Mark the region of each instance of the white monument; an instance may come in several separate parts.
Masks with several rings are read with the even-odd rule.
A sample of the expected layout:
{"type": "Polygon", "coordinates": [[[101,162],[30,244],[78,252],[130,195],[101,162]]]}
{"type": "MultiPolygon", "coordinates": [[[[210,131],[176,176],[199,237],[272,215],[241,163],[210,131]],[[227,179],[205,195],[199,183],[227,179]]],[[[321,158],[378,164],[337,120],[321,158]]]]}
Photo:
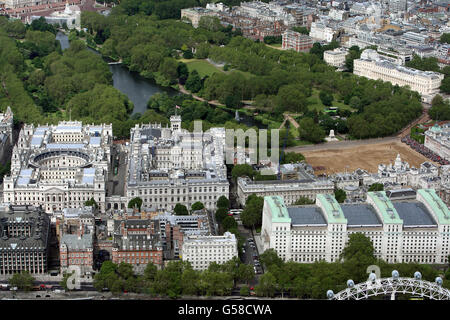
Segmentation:
{"type": "Polygon", "coordinates": [[[329,142],[332,141],[338,141],[338,140],[335,136],[333,128],[332,130],[330,130],[329,136],[324,139],[327,139],[325,140],[329,142]]]}

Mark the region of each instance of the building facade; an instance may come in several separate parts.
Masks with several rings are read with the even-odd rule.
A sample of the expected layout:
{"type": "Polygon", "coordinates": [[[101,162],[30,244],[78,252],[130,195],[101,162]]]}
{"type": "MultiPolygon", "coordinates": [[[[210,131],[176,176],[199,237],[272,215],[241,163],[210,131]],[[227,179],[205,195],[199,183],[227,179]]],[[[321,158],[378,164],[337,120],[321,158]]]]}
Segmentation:
{"type": "Polygon", "coordinates": [[[50,228],[50,220],[47,214],[41,208],[32,206],[19,206],[5,205],[0,208],[0,274],[5,275],[27,271],[33,274],[45,274],[48,269],[48,259],[50,228]]]}
{"type": "Polygon", "coordinates": [[[3,0],[0,2],[4,2],[6,10],[7,9],[11,9],[29,7],[33,7],[33,6],[49,4],[62,3],[65,1],[61,0],[37,0],[39,1],[33,0],[3,0]]]}
{"type": "Polygon", "coordinates": [[[370,79],[387,81],[392,83],[394,85],[405,86],[409,86],[411,90],[419,92],[421,94],[424,101],[431,101],[432,97],[439,92],[439,88],[444,77],[444,75],[440,73],[429,71],[423,71],[396,65],[389,61],[372,49],[367,49],[363,51],[360,59],[354,59],[354,74],[365,77],[370,79]]]}
{"type": "Polygon", "coordinates": [[[329,27],[324,23],[320,21],[316,21],[318,22],[312,22],[310,31],[309,36],[315,40],[330,42],[334,39],[335,31],[330,27],[329,27]]]}
{"type": "Polygon", "coordinates": [[[291,49],[292,49],[298,52],[309,52],[313,45],[313,41],[312,38],[306,35],[290,30],[286,30],[282,35],[282,49],[286,50],[291,49]]]}
{"type": "Polygon", "coordinates": [[[137,273],[142,273],[145,269],[148,263],[152,263],[161,268],[163,264],[163,248],[160,241],[159,230],[159,226],[149,219],[128,219],[124,220],[115,220],[114,225],[113,244],[111,261],[117,264],[123,262],[131,264],[137,273]]]}
{"type": "Polygon", "coordinates": [[[205,16],[214,16],[216,15],[215,11],[208,9],[207,9],[200,7],[195,7],[191,8],[181,9],[181,18],[182,20],[186,20],[190,22],[195,29],[199,26],[200,19],[205,16]]]}
{"type": "Polygon", "coordinates": [[[14,146],[11,162],[11,174],[4,177],[3,190],[3,202],[20,205],[30,204],[37,206],[42,206],[47,213],[61,211],[65,208],[74,208],[83,207],[85,202],[93,198],[99,206],[100,212],[105,212],[106,181],[110,167],[111,161],[112,125],[84,125],[77,121],[62,121],[58,125],[44,126],[25,125],[20,132],[17,144],[14,146]]]}
{"type": "Polygon", "coordinates": [[[340,68],[344,66],[345,64],[345,60],[348,53],[348,52],[349,51],[344,48],[335,48],[337,49],[324,51],[324,61],[328,64],[335,67],[340,68]]]}
{"type": "Polygon", "coordinates": [[[94,231],[93,226],[89,227],[80,222],[79,226],[76,230],[76,233],[70,233],[66,230],[61,236],[60,243],[60,261],[61,273],[66,272],[71,266],[75,266],[79,268],[81,273],[81,276],[90,275],[93,269],[94,237],[94,231]]]}
{"type": "Polygon", "coordinates": [[[450,123],[447,123],[442,126],[440,126],[437,124],[432,127],[425,132],[425,140],[424,145],[433,152],[441,157],[446,160],[450,160],[450,123]]]}
{"type": "Polygon", "coordinates": [[[280,257],[286,261],[290,260],[306,263],[322,260],[329,262],[337,261],[351,234],[362,233],[372,241],[376,256],[390,263],[407,262],[437,264],[447,263],[447,258],[450,253],[450,211],[433,189],[419,189],[415,200],[391,201],[384,192],[368,192],[366,202],[357,204],[339,204],[332,195],[318,195],[315,205],[287,207],[281,197],[276,196],[264,197],[263,220],[261,234],[264,250],[271,248],[275,249],[280,257]]]}
{"type": "Polygon", "coordinates": [[[10,156],[10,149],[13,143],[13,114],[9,106],[8,106],[5,112],[0,114],[0,161],[4,161],[6,159],[10,156]]]}
{"type": "Polygon", "coordinates": [[[126,186],[126,194],[128,201],[135,197],[140,197],[143,201],[143,207],[155,207],[159,209],[171,211],[178,202],[189,207],[194,203],[198,201],[202,202],[208,210],[215,209],[218,198],[223,195],[229,198],[229,183],[226,176],[226,168],[224,159],[225,141],[225,128],[212,128],[207,132],[191,133],[181,128],[181,116],[171,116],[171,127],[163,127],[159,124],[152,124],[137,126],[131,130],[131,134],[126,186]]]}
{"type": "Polygon", "coordinates": [[[311,200],[315,200],[317,194],[334,194],[334,184],[332,180],[324,179],[315,177],[311,167],[304,163],[298,163],[296,164],[288,164],[280,166],[280,180],[254,181],[247,177],[239,177],[237,183],[237,193],[239,202],[243,207],[248,197],[253,194],[261,197],[270,196],[283,196],[285,203],[289,205],[294,203],[301,197],[306,197],[311,200]]]}
{"type": "Polygon", "coordinates": [[[237,241],[235,235],[229,232],[225,232],[223,236],[209,236],[193,235],[186,237],[183,243],[181,257],[183,261],[188,261],[191,263],[194,270],[204,270],[209,267],[210,263],[215,262],[219,264],[222,264],[238,256],[237,241]]]}

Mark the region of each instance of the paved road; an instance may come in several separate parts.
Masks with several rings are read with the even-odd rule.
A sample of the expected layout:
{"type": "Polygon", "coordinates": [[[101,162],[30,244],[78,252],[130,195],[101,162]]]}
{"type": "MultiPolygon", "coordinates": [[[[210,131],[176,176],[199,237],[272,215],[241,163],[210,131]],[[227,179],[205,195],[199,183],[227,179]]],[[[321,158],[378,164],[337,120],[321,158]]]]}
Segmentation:
{"type": "Polygon", "coordinates": [[[315,145],[309,145],[292,147],[286,148],[286,152],[295,152],[310,151],[319,150],[338,149],[351,148],[359,145],[363,145],[384,143],[388,143],[400,141],[400,137],[386,137],[384,138],[379,138],[359,140],[349,140],[329,142],[315,145]]]}

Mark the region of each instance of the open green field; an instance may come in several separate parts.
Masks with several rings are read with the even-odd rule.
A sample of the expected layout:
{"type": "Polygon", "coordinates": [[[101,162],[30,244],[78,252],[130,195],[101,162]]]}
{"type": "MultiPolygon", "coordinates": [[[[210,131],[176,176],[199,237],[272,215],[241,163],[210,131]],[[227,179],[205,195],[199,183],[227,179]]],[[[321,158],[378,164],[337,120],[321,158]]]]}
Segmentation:
{"type": "MultiPolygon", "coordinates": [[[[326,107],[321,101],[319,97],[319,95],[320,91],[314,88],[312,90],[312,96],[307,99],[308,105],[308,109],[311,110],[323,111],[326,107]]],[[[334,95],[334,99],[332,105],[332,107],[337,107],[344,110],[346,109],[352,111],[356,111],[353,109],[348,105],[347,105],[342,102],[338,102],[337,99],[337,95],[334,95]]]]}
{"type": "Polygon", "coordinates": [[[222,67],[217,67],[206,60],[198,59],[180,59],[179,61],[186,63],[187,66],[189,71],[196,70],[199,74],[202,79],[205,76],[211,76],[213,73],[218,72],[226,73],[227,74],[235,72],[242,74],[246,79],[248,79],[253,75],[250,73],[235,69],[225,72],[222,67]]]}
{"type": "Polygon", "coordinates": [[[205,60],[195,59],[183,59],[179,61],[185,62],[187,66],[189,71],[190,72],[196,70],[201,78],[205,76],[211,76],[213,73],[218,72],[224,72],[223,69],[217,67],[205,60]]]}

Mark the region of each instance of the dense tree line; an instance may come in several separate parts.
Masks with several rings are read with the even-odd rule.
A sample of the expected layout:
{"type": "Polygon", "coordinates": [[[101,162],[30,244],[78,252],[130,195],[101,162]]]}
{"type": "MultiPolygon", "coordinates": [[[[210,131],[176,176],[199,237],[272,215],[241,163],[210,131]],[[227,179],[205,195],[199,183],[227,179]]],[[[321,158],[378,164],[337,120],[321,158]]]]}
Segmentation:
{"type": "MultiPolygon", "coordinates": [[[[189,89],[208,100],[215,100],[233,107],[239,107],[240,100],[253,100],[264,107],[264,112],[275,116],[287,111],[301,113],[308,113],[308,99],[312,94],[312,87],[324,92],[323,97],[326,102],[332,95],[338,101],[356,106],[357,111],[349,117],[345,127],[353,138],[364,138],[386,136],[398,131],[422,112],[419,95],[404,88],[381,82],[358,77],[348,73],[336,73],[334,68],[326,65],[321,58],[324,50],[336,47],[338,43],[333,43],[326,47],[316,44],[310,54],[276,50],[268,47],[263,43],[258,43],[234,34],[225,28],[219,27],[214,19],[204,19],[200,27],[196,29],[186,23],[170,20],[161,20],[136,14],[129,16],[118,11],[105,18],[95,13],[82,13],[82,24],[94,33],[109,28],[111,34],[102,47],[102,54],[120,57],[127,66],[162,85],[172,85],[179,81],[186,81],[189,89]],[[176,58],[192,51],[193,56],[200,59],[208,58],[216,63],[224,63],[229,71],[235,69],[248,73],[236,72],[217,72],[208,77],[201,78],[198,74],[186,74],[186,68],[180,68],[176,58]]],[[[360,54],[359,48],[353,48],[350,61],[360,54]]]]}
{"type": "Polygon", "coordinates": [[[87,50],[85,44],[72,36],[70,47],[62,53],[59,43],[55,38],[55,28],[41,19],[35,20],[32,24],[26,26],[22,24],[23,30],[19,32],[19,24],[14,20],[10,21],[0,16],[0,111],[4,111],[10,105],[15,117],[18,122],[34,123],[54,123],[60,120],[76,119],[89,123],[112,123],[115,137],[129,137],[129,129],[139,122],[155,122],[164,124],[168,123],[168,119],[152,110],[148,110],[143,114],[130,115],[133,109],[133,105],[126,96],[121,93],[112,86],[112,75],[107,65],[101,57],[87,50]]]}
{"type": "Polygon", "coordinates": [[[223,264],[211,263],[208,269],[203,271],[194,270],[188,261],[171,261],[162,269],[158,269],[153,263],[149,263],[142,274],[136,274],[133,269],[132,265],[125,263],[116,264],[110,261],[105,261],[100,270],[95,276],[93,285],[99,292],[106,288],[116,295],[125,292],[145,293],[154,296],[158,296],[176,298],[183,296],[218,296],[229,295],[236,283],[248,283],[254,276],[253,266],[242,264],[238,258],[234,258],[223,264]]]}
{"type": "Polygon", "coordinates": [[[429,110],[428,113],[433,120],[450,120],[450,102],[448,99],[444,100],[441,95],[437,95],[433,98],[432,102],[432,106],[429,110]]]}

